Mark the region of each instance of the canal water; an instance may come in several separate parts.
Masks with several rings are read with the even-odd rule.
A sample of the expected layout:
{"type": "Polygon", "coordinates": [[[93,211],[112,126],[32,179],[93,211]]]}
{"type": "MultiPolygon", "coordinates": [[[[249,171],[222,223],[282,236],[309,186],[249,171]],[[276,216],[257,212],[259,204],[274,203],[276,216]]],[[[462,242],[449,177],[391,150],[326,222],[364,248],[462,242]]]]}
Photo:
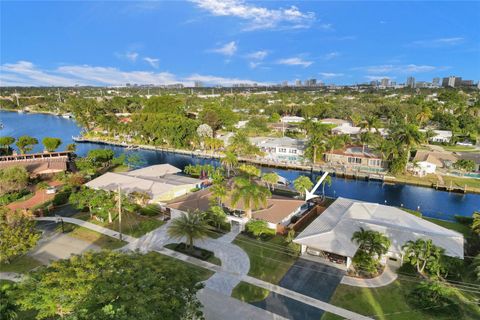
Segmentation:
{"type": "MultiPolygon", "coordinates": [[[[454,215],[471,216],[474,211],[480,211],[480,194],[462,194],[446,192],[424,187],[400,184],[388,184],[378,181],[353,180],[333,177],[331,186],[325,188],[326,195],[332,197],[343,197],[407,208],[421,211],[424,216],[447,220],[454,220],[454,215]]],[[[81,130],[73,120],[51,115],[37,114],[19,114],[15,112],[6,112],[0,111],[0,121],[4,127],[0,131],[0,136],[12,136],[16,138],[23,135],[35,136],[40,142],[46,136],[62,138],[63,144],[60,149],[73,142],[71,137],[79,135],[81,130]]],[[[189,164],[208,163],[219,166],[218,160],[205,159],[166,152],[156,151],[139,150],[134,152],[141,156],[145,165],[168,163],[182,169],[189,164]]],[[[85,155],[89,150],[97,148],[108,148],[114,150],[117,155],[127,151],[123,148],[97,144],[81,143],[77,145],[77,153],[81,156],[85,155]]],[[[311,177],[314,182],[318,175],[303,171],[262,168],[265,172],[274,171],[291,181],[300,175],[306,175],[311,177]]],[[[41,144],[35,147],[34,151],[41,152],[42,148],[41,144]]]]}

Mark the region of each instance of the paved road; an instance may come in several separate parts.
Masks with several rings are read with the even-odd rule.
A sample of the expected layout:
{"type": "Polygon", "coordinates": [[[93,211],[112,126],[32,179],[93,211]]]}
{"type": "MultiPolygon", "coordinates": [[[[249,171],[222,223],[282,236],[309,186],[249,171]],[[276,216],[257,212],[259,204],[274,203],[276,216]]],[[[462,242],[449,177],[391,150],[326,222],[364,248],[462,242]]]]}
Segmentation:
{"type": "MultiPolygon", "coordinates": [[[[345,272],[337,268],[316,262],[299,258],[295,263],[288,271],[279,283],[280,286],[322,301],[329,301],[334,292],[344,276],[345,272]]],[[[320,319],[324,311],[309,305],[276,293],[272,293],[264,300],[253,304],[257,306],[291,319],[297,320],[310,319],[320,319]]]]}
{"type": "Polygon", "coordinates": [[[0,272],[0,280],[7,280],[15,282],[19,282],[23,280],[24,276],[23,274],[12,272],[0,272]]]}

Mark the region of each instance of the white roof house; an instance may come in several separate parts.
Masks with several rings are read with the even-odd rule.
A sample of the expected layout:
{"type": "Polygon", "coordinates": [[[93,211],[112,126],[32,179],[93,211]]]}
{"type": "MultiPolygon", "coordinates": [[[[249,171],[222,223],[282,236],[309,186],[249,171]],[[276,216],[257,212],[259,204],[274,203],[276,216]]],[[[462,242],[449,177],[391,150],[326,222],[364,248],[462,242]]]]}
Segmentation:
{"type": "MultiPolygon", "coordinates": [[[[448,130],[433,130],[433,131],[436,135],[432,137],[429,138],[429,141],[434,142],[446,143],[450,142],[450,141],[452,137],[452,132],[448,130]]],[[[424,133],[428,130],[424,129],[420,129],[419,131],[424,133]]]]}
{"type": "Polygon", "coordinates": [[[304,247],[340,255],[351,259],[355,254],[359,246],[351,240],[354,233],[362,228],[369,230],[378,231],[386,235],[391,240],[388,256],[401,257],[402,253],[402,247],[408,240],[431,239],[434,244],[445,249],[445,254],[450,256],[464,258],[464,239],[462,234],[442,227],[395,207],[343,198],[339,198],[307,227],[294,241],[304,247]]]}
{"type": "Polygon", "coordinates": [[[119,186],[123,193],[129,194],[135,192],[147,193],[150,197],[152,202],[165,201],[181,196],[190,192],[193,188],[200,187],[203,181],[182,175],[177,175],[181,170],[168,164],[163,165],[156,165],[124,173],[118,173],[108,172],[92,180],[85,184],[88,188],[110,191],[117,191],[119,186]]]}
{"type": "Polygon", "coordinates": [[[341,125],[340,125],[332,129],[332,133],[337,134],[353,135],[357,135],[361,133],[362,129],[363,128],[352,126],[351,127],[350,123],[346,123],[341,125]]]}
{"type": "Polygon", "coordinates": [[[259,147],[262,151],[266,153],[266,157],[274,160],[291,161],[296,161],[300,160],[303,155],[305,148],[305,140],[295,139],[288,137],[275,138],[273,137],[254,137],[250,139],[251,143],[259,147]]]}
{"type": "Polygon", "coordinates": [[[299,123],[304,121],[305,119],[303,117],[293,116],[285,116],[281,118],[281,122],[284,123],[299,123]]]}

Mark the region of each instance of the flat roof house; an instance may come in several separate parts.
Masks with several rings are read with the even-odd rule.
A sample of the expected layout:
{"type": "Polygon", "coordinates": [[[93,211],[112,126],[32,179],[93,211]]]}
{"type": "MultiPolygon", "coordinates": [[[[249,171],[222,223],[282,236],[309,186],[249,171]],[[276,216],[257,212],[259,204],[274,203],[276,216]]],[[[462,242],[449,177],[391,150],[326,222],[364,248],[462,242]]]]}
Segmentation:
{"type": "Polygon", "coordinates": [[[285,116],[281,118],[281,122],[284,123],[300,123],[304,121],[305,119],[303,117],[295,116],[285,116]]]}
{"type": "Polygon", "coordinates": [[[300,161],[302,160],[305,148],[305,140],[295,139],[288,137],[277,138],[271,137],[256,137],[249,139],[253,144],[260,148],[260,150],[266,153],[266,158],[270,160],[277,161],[300,161]]]}
{"type": "Polygon", "coordinates": [[[150,202],[159,202],[171,200],[189,193],[192,189],[201,187],[203,180],[197,179],[177,174],[182,170],[168,164],[162,164],[143,168],[124,173],[118,173],[108,172],[86,183],[86,186],[93,189],[99,189],[109,191],[117,191],[119,186],[122,192],[129,194],[135,192],[147,193],[151,198],[150,202]]]}
{"type": "Polygon", "coordinates": [[[302,232],[298,235],[294,242],[302,245],[302,254],[307,255],[319,256],[342,265],[348,268],[359,246],[351,240],[354,233],[362,228],[383,233],[391,240],[391,246],[383,259],[385,264],[387,257],[393,260],[401,261],[403,257],[402,247],[408,240],[427,239],[432,240],[434,244],[444,249],[446,255],[463,259],[464,255],[464,239],[462,234],[442,227],[395,207],[343,198],[339,198],[331,205],[302,232]]]}

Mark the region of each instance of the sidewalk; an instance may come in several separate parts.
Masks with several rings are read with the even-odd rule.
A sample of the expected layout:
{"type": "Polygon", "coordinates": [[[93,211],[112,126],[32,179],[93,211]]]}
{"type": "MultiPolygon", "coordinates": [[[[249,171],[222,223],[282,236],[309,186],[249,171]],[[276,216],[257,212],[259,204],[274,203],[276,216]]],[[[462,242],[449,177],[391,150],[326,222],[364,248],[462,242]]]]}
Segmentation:
{"type": "MultiPolygon", "coordinates": [[[[118,232],[89,222],[74,218],[64,217],[60,217],[64,222],[74,224],[100,233],[114,238],[119,239],[120,236],[118,232]]],[[[38,217],[34,220],[41,221],[51,221],[60,223],[59,218],[55,217],[38,217]]],[[[122,240],[131,243],[138,239],[124,234],[122,234],[122,240]]]]}
{"type": "Polygon", "coordinates": [[[344,276],[341,281],[341,284],[343,284],[356,287],[373,288],[381,287],[389,285],[397,279],[398,275],[392,267],[387,264],[385,268],[383,273],[377,277],[369,279],[364,279],[347,276],[344,276]]]}

